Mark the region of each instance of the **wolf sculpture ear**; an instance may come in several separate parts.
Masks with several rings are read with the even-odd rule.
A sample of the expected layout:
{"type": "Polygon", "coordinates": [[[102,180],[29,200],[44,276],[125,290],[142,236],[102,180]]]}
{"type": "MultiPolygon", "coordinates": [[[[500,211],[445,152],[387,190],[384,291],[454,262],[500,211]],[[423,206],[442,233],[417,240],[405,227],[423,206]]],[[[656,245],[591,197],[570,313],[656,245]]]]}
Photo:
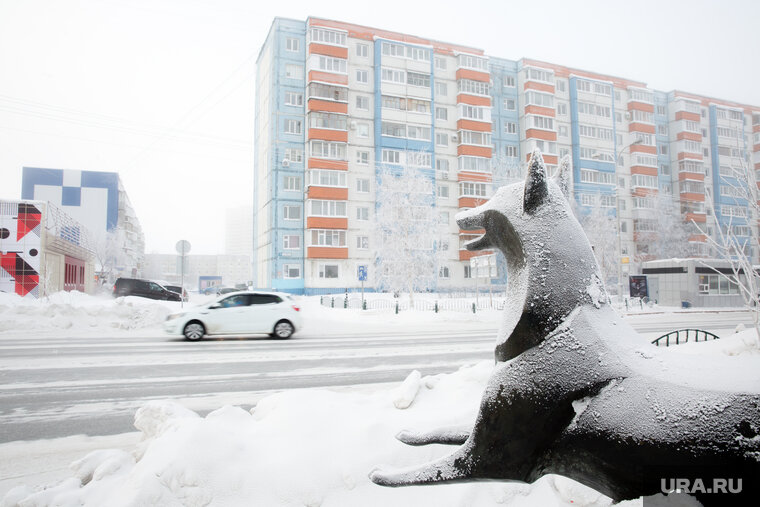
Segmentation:
{"type": "Polygon", "coordinates": [[[569,200],[569,192],[571,164],[570,157],[569,155],[565,155],[561,160],[558,170],[554,178],[554,180],[560,188],[566,199],[569,200]]]}
{"type": "Polygon", "coordinates": [[[533,152],[530,160],[524,190],[524,196],[523,207],[525,212],[532,214],[548,197],[548,189],[546,177],[546,170],[540,150],[537,147],[533,152]]]}

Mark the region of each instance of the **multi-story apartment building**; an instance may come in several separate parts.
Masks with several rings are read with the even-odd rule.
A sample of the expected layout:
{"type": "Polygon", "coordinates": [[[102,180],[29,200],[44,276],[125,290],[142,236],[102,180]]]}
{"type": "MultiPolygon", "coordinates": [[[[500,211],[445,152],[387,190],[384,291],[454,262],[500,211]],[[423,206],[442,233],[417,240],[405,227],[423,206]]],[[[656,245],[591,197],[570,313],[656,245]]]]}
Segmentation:
{"type": "Polygon", "coordinates": [[[486,201],[496,187],[520,180],[533,148],[540,148],[550,173],[565,154],[572,158],[571,192],[580,215],[597,208],[617,218],[621,261],[641,262],[653,258],[650,246],[658,230],[663,209],[670,209],[677,222],[691,226],[683,240],[694,255],[708,255],[705,233],[714,234],[708,214],[713,207],[719,223],[747,236],[747,251],[757,258],[757,227],[742,189],[750,163],[760,170],[760,108],[676,91],[666,93],[648,88],[646,83],[524,58],[516,61],[484,55],[481,49],[319,18],[304,21],[276,18],[258,57],[254,194],[254,285],[298,292],[351,289],[359,287],[358,268],[368,267],[367,286],[373,286],[371,228],[377,193],[377,174],[383,166],[416,165],[433,180],[438,211],[448,235],[440,264],[438,289],[471,286],[470,254],[462,245],[478,234],[459,230],[453,218],[458,211],[486,201]]]}

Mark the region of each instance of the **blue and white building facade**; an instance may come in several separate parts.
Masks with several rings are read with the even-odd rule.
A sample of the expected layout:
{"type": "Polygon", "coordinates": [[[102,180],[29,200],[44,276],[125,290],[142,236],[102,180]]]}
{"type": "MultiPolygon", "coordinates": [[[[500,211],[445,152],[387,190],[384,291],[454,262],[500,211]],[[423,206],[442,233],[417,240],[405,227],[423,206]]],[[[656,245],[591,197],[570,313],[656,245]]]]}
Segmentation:
{"type": "Polygon", "coordinates": [[[87,229],[92,240],[93,248],[97,250],[97,245],[104,242],[107,234],[119,242],[119,259],[114,276],[139,276],[144,256],[145,243],[143,233],[138,219],[120,179],[118,173],[29,167],[24,167],[22,175],[22,199],[50,202],[87,229]]]}
{"type": "MultiPolygon", "coordinates": [[[[650,247],[659,196],[667,198],[684,221],[694,222],[711,235],[706,199],[710,199],[720,223],[747,237],[747,250],[757,262],[757,219],[737,189],[736,175],[750,173],[752,186],[760,155],[760,108],[683,93],[652,90],[643,82],[528,59],[512,60],[490,56],[475,48],[331,20],[310,18],[305,21],[276,18],[258,57],[254,183],[254,285],[301,293],[318,293],[358,289],[358,268],[368,266],[367,287],[373,287],[371,234],[379,168],[405,164],[421,167],[434,183],[437,214],[447,230],[439,245],[444,252],[436,290],[473,286],[469,252],[462,247],[474,234],[458,230],[453,217],[458,211],[478,205],[490,197],[496,187],[522,179],[528,158],[535,147],[540,148],[550,172],[556,169],[561,157],[569,154],[574,165],[570,189],[580,214],[600,207],[620,220],[620,253],[634,264],[651,260],[650,247]]],[[[707,238],[694,226],[688,243],[694,255],[708,255],[707,238]]],[[[502,268],[491,283],[505,282],[502,268]]]]}

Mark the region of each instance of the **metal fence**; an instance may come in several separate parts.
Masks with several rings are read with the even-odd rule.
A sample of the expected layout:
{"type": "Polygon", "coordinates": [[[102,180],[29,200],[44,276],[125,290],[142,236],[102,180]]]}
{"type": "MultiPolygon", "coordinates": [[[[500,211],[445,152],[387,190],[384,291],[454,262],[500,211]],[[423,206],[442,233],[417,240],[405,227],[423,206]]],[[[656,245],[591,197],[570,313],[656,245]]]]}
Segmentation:
{"type": "Polygon", "coordinates": [[[464,312],[476,312],[480,310],[502,310],[505,305],[505,294],[491,295],[486,294],[476,298],[471,297],[467,298],[446,297],[432,298],[427,295],[416,298],[411,302],[406,298],[379,298],[367,297],[363,299],[353,294],[346,296],[320,296],[321,305],[332,308],[351,309],[359,309],[391,312],[396,313],[411,310],[437,312],[447,311],[464,312]]]}

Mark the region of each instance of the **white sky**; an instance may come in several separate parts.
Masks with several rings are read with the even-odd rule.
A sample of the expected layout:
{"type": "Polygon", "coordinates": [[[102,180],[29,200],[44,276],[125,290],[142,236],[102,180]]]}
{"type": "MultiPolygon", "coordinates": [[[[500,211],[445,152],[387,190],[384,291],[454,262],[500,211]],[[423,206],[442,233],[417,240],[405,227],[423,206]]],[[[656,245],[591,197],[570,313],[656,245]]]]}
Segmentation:
{"type": "Polygon", "coordinates": [[[252,203],[255,60],[274,16],[304,20],[310,15],[366,25],[484,49],[489,55],[512,59],[526,57],[646,82],[650,87],[667,91],[676,89],[760,106],[758,51],[760,47],[760,2],[749,0],[530,1],[495,0],[416,2],[390,0],[321,2],[293,0],[284,3],[237,0],[0,0],[0,198],[20,198],[22,166],[119,172],[146,234],[147,252],[173,253],[176,240],[188,239],[193,246],[192,253],[223,253],[225,209],[252,203]]]}

